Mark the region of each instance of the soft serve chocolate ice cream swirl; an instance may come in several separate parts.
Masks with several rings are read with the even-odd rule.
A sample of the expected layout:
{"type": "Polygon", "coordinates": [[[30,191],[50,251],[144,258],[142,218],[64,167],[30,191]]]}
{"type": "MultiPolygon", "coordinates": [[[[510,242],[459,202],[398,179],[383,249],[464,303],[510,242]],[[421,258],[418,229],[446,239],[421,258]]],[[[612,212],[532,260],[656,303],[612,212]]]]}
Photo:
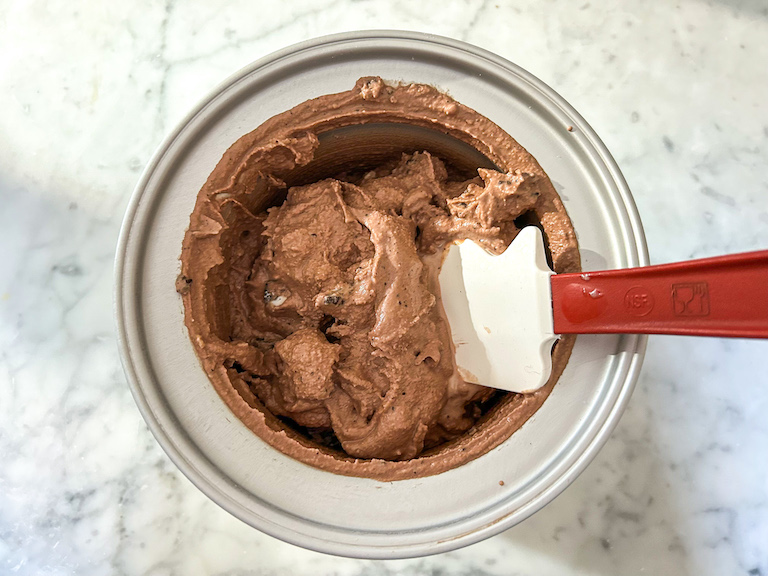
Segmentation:
{"type": "Polygon", "coordinates": [[[493,122],[426,85],[389,86],[378,78],[362,78],[351,91],[313,99],[271,119],[236,142],[223,157],[200,192],[183,245],[178,291],[183,295],[187,326],[201,363],[222,398],[249,428],[277,449],[301,461],[337,473],[393,480],[439,473],[478,457],[510,436],[543,402],[566,363],[573,341],[564,337],[553,350],[553,376],[546,387],[530,395],[506,394],[463,381],[456,370],[450,332],[440,301],[438,275],[444,249],[451,241],[471,239],[493,252],[502,253],[524,224],[542,227],[555,272],[578,271],[579,259],[573,227],[548,177],[529,154],[493,122]],[[372,164],[351,152],[344,165],[315,179],[310,177],[322,136],[340,128],[371,123],[405,124],[438,131],[471,146],[485,156],[496,169],[480,168],[472,178],[426,149],[401,150],[372,164]]]}

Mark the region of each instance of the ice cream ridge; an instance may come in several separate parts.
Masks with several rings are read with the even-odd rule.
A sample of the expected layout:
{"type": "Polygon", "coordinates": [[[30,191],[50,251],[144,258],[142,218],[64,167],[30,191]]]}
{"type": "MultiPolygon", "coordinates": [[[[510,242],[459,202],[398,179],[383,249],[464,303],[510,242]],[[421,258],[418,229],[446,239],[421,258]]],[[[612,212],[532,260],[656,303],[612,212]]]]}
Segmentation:
{"type": "Polygon", "coordinates": [[[484,454],[504,441],[541,406],[564,368],[573,345],[573,337],[563,337],[553,348],[553,374],[546,387],[527,395],[507,393],[465,382],[458,374],[450,331],[440,300],[438,277],[444,251],[451,242],[468,239],[501,254],[524,225],[537,225],[543,230],[554,271],[578,272],[580,264],[575,232],[553,185],[535,159],[495,123],[430,86],[418,84],[389,85],[377,77],[365,77],[349,91],[315,98],[273,117],[235,142],[226,152],[199,193],[183,244],[177,289],[183,298],[186,325],[200,362],[220,397],[246,426],[274,448],[302,462],[331,472],[390,481],[441,473],[484,454]]]}

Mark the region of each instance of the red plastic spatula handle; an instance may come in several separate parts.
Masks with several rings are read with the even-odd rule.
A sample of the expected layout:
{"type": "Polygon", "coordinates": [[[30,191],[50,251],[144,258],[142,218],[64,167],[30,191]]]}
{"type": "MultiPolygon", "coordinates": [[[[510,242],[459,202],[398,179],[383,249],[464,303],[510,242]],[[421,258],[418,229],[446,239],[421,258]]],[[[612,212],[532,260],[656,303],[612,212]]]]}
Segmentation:
{"type": "Polygon", "coordinates": [[[555,333],[633,333],[768,338],[768,250],[663,265],[579,274],[561,274],[552,276],[551,283],[555,333]]]}

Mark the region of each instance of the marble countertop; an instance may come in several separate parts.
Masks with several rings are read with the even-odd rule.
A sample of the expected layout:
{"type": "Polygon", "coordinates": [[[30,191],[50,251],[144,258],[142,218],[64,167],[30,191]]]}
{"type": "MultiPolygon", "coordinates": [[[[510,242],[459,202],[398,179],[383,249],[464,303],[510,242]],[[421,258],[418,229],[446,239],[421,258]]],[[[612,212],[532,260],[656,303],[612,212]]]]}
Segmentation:
{"type": "Polygon", "coordinates": [[[616,157],[637,200],[654,264],[768,247],[768,9],[763,2],[743,0],[680,0],[676,2],[630,0],[601,7],[593,1],[379,1],[365,0],[81,3],[0,1],[0,337],[0,574],[49,575],[133,574],[236,575],[317,574],[362,575],[588,575],[667,574],[768,576],[768,373],[763,366],[768,341],[651,337],[641,379],[623,419],[595,461],[559,498],[524,523],[484,542],[454,552],[428,558],[385,562],[341,559],[302,550],[257,532],[214,505],[174,467],[150,434],[132,400],[118,358],[112,308],[112,265],[120,222],[139,173],[162,138],[206,92],[238,68],[276,49],[322,34],[365,28],[417,29],[469,41],[510,59],[548,83],[586,117],[616,157]]]}

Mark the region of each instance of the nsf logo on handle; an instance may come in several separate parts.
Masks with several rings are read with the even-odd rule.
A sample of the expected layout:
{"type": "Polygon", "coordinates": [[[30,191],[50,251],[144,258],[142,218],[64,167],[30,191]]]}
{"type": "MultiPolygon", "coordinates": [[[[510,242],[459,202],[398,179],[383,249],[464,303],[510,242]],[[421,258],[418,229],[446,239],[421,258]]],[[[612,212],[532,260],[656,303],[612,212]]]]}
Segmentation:
{"type": "Polygon", "coordinates": [[[641,317],[650,313],[654,306],[654,298],[650,291],[641,286],[636,286],[629,289],[625,295],[624,300],[624,307],[627,312],[635,316],[641,317]]]}

